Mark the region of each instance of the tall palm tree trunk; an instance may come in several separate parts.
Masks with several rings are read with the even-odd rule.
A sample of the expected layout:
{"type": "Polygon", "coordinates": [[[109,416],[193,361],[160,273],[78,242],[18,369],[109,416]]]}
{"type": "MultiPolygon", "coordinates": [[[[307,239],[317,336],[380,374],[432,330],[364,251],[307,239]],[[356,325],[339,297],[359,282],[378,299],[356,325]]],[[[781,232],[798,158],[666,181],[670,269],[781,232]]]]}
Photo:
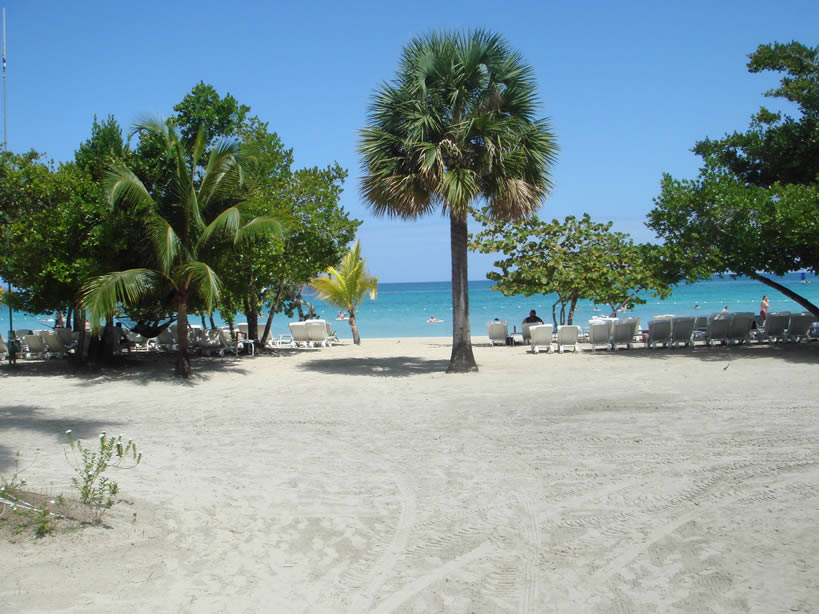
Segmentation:
{"type": "Polygon", "coordinates": [[[188,378],[192,375],[188,354],[188,329],[187,306],[187,295],[179,298],[177,310],[177,335],[178,351],[175,371],[175,375],[188,378]]]}
{"type": "Polygon", "coordinates": [[[479,371],[472,351],[469,315],[467,241],[467,221],[464,216],[463,220],[450,211],[451,264],[452,274],[453,334],[453,341],[452,352],[447,373],[461,373],[479,371]]]}
{"type": "Polygon", "coordinates": [[[356,320],[355,312],[351,310],[349,313],[349,322],[351,329],[353,337],[353,341],[355,345],[360,345],[360,338],[356,320]]]}

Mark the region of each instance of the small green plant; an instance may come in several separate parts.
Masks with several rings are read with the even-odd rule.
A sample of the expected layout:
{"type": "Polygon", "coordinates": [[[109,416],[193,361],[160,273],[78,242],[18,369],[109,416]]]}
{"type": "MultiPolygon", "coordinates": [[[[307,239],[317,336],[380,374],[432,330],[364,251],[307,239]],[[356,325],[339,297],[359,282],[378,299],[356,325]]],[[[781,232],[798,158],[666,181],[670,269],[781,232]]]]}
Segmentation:
{"type": "Polygon", "coordinates": [[[78,475],[71,480],[80,492],[80,501],[91,511],[93,523],[99,523],[105,511],[111,508],[119,491],[119,484],[103,474],[111,467],[124,469],[133,468],[140,463],[142,456],[132,439],[123,444],[122,435],[109,437],[103,431],[99,437],[99,448],[95,451],[83,445],[81,441],[72,437],[71,430],[67,430],[66,434],[74,456],[73,461],[69,459],[78,475]]]}
{"type": "Polygon", "coordinates": [[[43,503],[36,512],[34,520],[35,528],[35,536],[41,538],[53,532],[55,523],[52,519],[52,514],[43,503]]]}

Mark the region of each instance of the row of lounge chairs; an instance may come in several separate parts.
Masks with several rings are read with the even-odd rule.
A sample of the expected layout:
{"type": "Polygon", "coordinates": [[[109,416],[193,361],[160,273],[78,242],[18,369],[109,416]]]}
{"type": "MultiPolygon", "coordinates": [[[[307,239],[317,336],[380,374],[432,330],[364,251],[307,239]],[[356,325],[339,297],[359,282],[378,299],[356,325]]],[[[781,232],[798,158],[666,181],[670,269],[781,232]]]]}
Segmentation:
{"type": "MultiPolygon", "coordinates": [[[[57,328],[53,330],[41,330],[19,329],[15,331],[15,336],[20,343],[19,357],[23,359],[39,359],[62,358],[76,350],[78,340],[77,334],[65,328],[57,328]]],[[[0,360],[5,360],[8,356],[8,347],[6,342],[0,335],[0,360]]]]}
{"type": "MultiPolygon", "coordinates": [[[[772,312],[764,320],[750,312],[734,312],[695,317],[666,315],[657,316],[649,322],[647,331],[641,330],[639,318],[612,318],[594,319],[590,321],[587,335],[583,336],[577,326],[559,326],[556,336],[552,325],[522,323],[522,335],[524,343],[530,345],[534,354],[543,351],[552,352],[554,343],[560,352],[569,347],[579,348],[578,342],[581,337],[591,345],[592,352],[600,348],[617,351],[621,346],[631,350],[636,343],[643,342],[647,348],[655,349],[659,346],[673,348],[681,346],[694,347],[695,341],[702,341],[708,346],[719,344],[738,344],[749,343],[754,339],[760,342],[797,342],[810,339],[810,333],[815,317],[809,313],[772,312]]],[[[509,336],[507,322],[497,320],[487,324],[490,345],[508,343],[509,336]]]]}

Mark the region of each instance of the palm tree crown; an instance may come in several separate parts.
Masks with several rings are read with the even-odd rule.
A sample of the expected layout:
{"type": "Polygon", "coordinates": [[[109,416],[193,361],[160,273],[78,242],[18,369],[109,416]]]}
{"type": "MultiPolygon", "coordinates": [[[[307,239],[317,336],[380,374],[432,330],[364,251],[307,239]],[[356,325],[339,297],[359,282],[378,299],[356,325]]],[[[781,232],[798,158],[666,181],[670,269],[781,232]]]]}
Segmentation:
{"type": "Polygon", "coordinates": [[[546,119],[536,119],[537,99],[533,70],[497,35],[480,30],[465,34],[435,33],[413,40],[403,51],[396,80],[377,89],[370,107],[368,126],[362,130],[359,148],[362,158],[362,193],[375,213],[411,219],[431,212],[438,207],[450,214],[453,285],[453,351],[449,371],[476,370],[469,337],[466,242],[468,213],[477,199],[484,199],[494,219],[514,219],[531,215],[538,209],[551,188],[549,171],[558,150],[546,119]]]}

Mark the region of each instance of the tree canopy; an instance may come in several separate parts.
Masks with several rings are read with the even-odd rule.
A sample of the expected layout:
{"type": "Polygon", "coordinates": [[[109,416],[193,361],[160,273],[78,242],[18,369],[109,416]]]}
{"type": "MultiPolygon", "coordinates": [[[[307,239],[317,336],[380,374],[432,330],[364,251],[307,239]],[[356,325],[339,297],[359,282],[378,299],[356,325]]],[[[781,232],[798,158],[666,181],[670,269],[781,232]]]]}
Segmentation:
{"type": "Polygon", "coordinates": [[[596,223],[585,213],[581,219],[569,215],[563,222],[553,219],[550,223],[535,216],[512,223],[493,221],[484,211],[475,215],[485,228],[471,240],[470,247],[482,253],[500,253],[505,257],[493,263],[500,270],[488,272],[487,278],[497,283],[493,288],[507,295],[557,294],[557,299],[552,308],[554,325],[572,323],[572,317],[577,300],[589,300],[609,307],[613,316],[622,307],[645,303],[644,295],[667,296],[671,289],[661,272],[658,246],[636,245],[626,234],[611,231],[612,222],[596,223]]]}
{"type": "Polygon", "coordinates": [[[749,129],[743,133],[734,133],[717,140],[706,139],[696,144],[693,150],[705,160],[698,177],[692,180],[678,180],[667,174],[663,177],[660,195],[654,199],[655,206],[649,214],[647,224],[666,242],[669,270],[678,279],[692,281],[715,274],[740,274],[749,276],[781,292],[819,317],[819,308],[770,277],[801,269],[819,272],[819,109],[819,47],[810,48],[796,42],[761,45],[749,57],[748,69],[752,72],[769,70],[781,73],[780,85],[765,95],[785,99],[795,104],[799,112],[796,118],[762,108],[752,119],[749,129]]]}

